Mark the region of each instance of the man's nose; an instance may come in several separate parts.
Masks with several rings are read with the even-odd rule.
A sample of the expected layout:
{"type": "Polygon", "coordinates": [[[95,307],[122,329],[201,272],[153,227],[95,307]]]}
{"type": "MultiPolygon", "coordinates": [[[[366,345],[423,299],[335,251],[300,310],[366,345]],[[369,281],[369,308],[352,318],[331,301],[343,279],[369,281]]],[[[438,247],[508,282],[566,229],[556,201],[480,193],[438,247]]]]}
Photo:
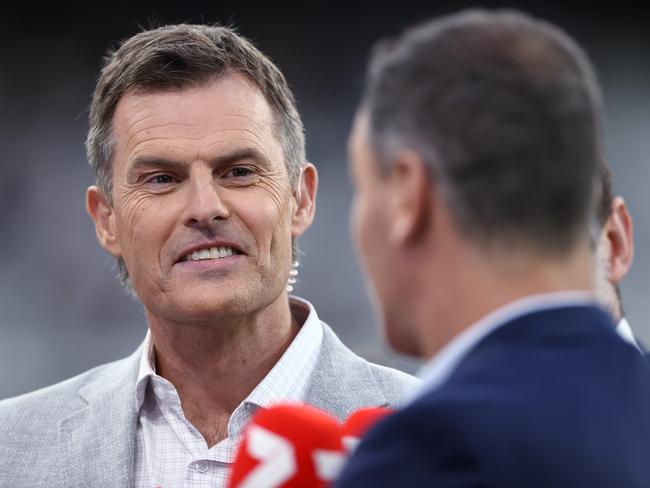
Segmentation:
{"type": "Polygon", "coordinates": [[[215,181],[212,175],[192,178],[188,190],[186,216],[185,221],[187,226],[209,226],[213,221],[227,219],[230,215],[230,211],[220,194],[221,189],[215,181]]]}

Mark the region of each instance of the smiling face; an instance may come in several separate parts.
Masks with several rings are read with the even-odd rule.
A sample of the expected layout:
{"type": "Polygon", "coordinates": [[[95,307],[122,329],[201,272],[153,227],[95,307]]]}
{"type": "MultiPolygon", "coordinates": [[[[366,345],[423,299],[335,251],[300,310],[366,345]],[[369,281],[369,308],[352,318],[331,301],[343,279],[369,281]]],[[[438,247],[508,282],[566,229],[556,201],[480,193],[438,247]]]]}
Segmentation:
{"type": "MultiPolygon", "coordinates": [[[[286,169],[282,147],[275,135],[272,111],[263,94],[241,75],[230,74],[213,83],[174,91],[129,92],[119,101],[113,120],[114,145],[112,205],[108,203],[95,186],[88,190],[88,209],[95,222],[100,243],[115,256],[124,258],[134,289],[150,315],[173,321],[204,321],[253,313],[283,298],[291,263],[291,240],[304,232],[311,222],[313,210],[306,212],[293,193],[286,169]]],[[[314,181],[310,197],[315,196],[315,170],[310,167],[314,181]]]]}

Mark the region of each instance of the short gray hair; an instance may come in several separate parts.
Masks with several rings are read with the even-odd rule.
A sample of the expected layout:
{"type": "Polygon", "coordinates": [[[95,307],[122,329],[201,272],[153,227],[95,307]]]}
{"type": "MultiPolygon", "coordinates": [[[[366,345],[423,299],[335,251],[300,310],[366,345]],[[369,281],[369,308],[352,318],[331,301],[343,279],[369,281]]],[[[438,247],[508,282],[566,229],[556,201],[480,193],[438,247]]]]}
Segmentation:
{"type": "Polygon", "coordinates": [[[426,160],[431,177],[439,184],[455,225],[463,235],[483,247],[495,244],[524,244],[545,253],[562,253],[587,236],[593,220],[603,158],[601,119],[601,94],[593,69],[582,49],[557,27],[519,12],[471,10],[437,19],[408,30],[396,40],[385,40],[376,46],[369,66],[362,108],[368,113],[370,139],[384,169],[400,149],[412,149],[426,160]]]}

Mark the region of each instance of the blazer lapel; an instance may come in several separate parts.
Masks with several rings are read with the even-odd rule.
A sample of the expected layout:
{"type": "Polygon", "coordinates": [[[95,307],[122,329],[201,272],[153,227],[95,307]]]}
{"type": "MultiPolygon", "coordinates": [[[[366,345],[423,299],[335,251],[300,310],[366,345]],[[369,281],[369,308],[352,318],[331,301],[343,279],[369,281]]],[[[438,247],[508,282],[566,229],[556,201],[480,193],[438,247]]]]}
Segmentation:
{"type": "Polygon", "coordinates": [[[123,487],[132,487],[134,483],[134,465],[135,439],[138,414],[135,403],[135,384],[137,376],[141,347],[135,353],[124,361],[107,366],[94,380],[78,392],[86,405],[62,421],[59,425],[61,444],[64,451],[63,478],[65,486],[78,488],[118,486],[123,487]]]}

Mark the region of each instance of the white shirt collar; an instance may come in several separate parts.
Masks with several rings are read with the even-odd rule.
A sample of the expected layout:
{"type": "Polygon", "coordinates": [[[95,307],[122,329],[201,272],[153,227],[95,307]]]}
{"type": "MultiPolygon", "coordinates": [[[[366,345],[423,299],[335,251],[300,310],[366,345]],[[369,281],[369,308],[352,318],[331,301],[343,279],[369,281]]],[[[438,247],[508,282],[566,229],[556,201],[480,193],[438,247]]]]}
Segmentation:
{"type": "Polygon", "coordinates": [[[616,329],[620,336],[625,340],[634,346],[640,351],[642,351],[638,343],[635,338],[631,328],[628,322],[624,317],[617,323],[616,329]]]}
{"type": "Polygon", "coordinates": [[[448,343],[423,366],[418,375],[424,381],[414,393],[414,399],[427,392],[438,387],[446,381],[458,365],[475,346],[484,338],[495,330],[516,318],[531,312],[540,310],[577,305],[596,305],[596,300],[593,294],[580,291],[570,291],[553,293],[533,295],[511,302],[495,310],[483,317],[456,336],[448,343]]]}
{"type": "Polygon", "coordinates": [[[290,296],[290,305],[293,316],[300,322],[299,317],[306,317],[301,329],[280,359],[266,376],[249,395],[245,401],[259,407],[267,407],[279,401],[285,402],[297,402],[301,401],[309,383],[323,340],[323,329],[313,305],[307,301],[298,297],[290,296]]]}
{"type": "Polygon", "coordinates": [[[157,376],[155,368],[155,355],[154,353],[152,337],[149,329],[148,328],[142,347],[142,353],[140,358],[138,376],[136,382],[136,393],[135,397],[136,405],[136,410],[139,411],[143,403],[146,389],[150,377],[157,376]]]}
{"type": "MultiPolygon", "coordinates": [[[[300,401],[306,389],[320,351],[323,338],[323,329],[319,318],[312,304],[305,300],[295,296],[290,296],[290,305],[293,316],[297,318],[306,317],[297,335],[278,361],[271,370],[242,403],[240,407],[249,404],[259,407],[267,407],[271,404],[280,400],[284,402],[300,401]]],[[[135,391],[136,409],[139,411],[143,403],[147,385],[151,376],[167,381],[157,375],[155,367],[155,358],[151,334],[148,330],[143,345],[135,391]]]]}

